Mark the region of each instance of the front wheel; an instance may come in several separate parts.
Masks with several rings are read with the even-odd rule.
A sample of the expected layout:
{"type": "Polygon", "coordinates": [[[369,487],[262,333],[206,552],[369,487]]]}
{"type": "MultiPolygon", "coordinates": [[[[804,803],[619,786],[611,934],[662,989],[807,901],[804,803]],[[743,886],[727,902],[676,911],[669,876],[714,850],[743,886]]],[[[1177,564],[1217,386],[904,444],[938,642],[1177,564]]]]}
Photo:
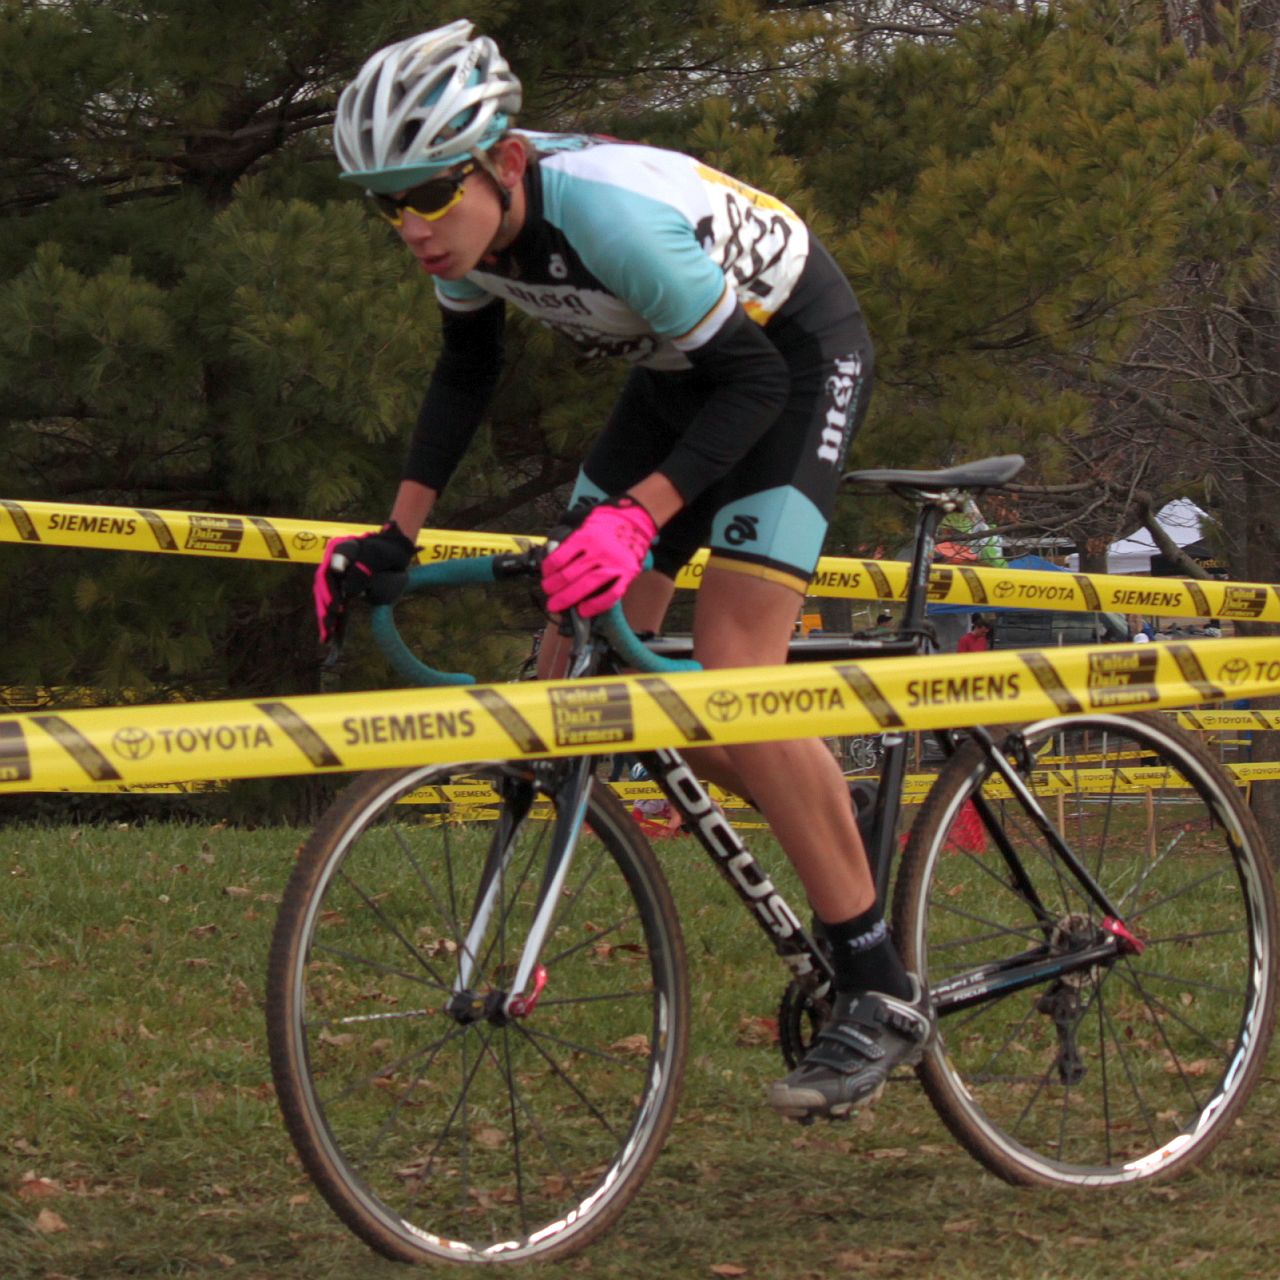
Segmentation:
{"type": "Polygon", "coordinates": [[[685,957],[676,912],[660,869],[616,798],[595,784],[567,877],[544,896],[553,908],[537,978],[518,994],[510,989],[542,893],[553,825],[540,765],[489,763],[366,775],[340,796],[302,849],[280,909],[270,954],[267,1015],[273,1077],[286,1124],[305,1169],[338,1216],[372,1248],[399,1261],[512,1262],[559,1257],[584,1247],[614,1222],[638,1190],[670,1128],[682,1077],[689,1015],[685,957]]]}
{"type": "Polygon", "coordinates": [[[1104,1187],[1171,1174],[1199,1162],[1227,1134],[1263,1069],[1272,1027],[1277,978],[1274,874],[1258,827],[1224,774],[1195,741],[1160,716],[1093,716],[1051,719],[1010,735],[1003,750],[1036,794],[1040,822],[1013,796],[978,743],[968,741],[941,772],[911,832],[895,896],[895,926],[905,963],[925,980],[940,1005],[939,1036],[919,1068],[924,1088],[953,1135],[990,1170],[1016,1184],[1104,1187]],[[1106,894],[1133,942],[1117,949],[1115,928],[1058,855],[1047,832],[1059,835],[1106,894]]]}

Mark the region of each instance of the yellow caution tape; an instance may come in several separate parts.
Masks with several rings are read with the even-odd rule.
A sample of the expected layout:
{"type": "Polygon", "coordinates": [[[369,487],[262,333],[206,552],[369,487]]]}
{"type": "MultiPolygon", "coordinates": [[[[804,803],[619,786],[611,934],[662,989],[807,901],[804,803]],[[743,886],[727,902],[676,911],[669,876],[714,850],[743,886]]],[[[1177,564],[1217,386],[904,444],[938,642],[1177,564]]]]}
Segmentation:
{"type": "MultiPolygon", "coordinates": [[[[0,541],[46,546],[196,555],[307,564],[317,563],[329,538],[368,531],[372,526],[282,518],[0,499],[0,541]]],[[[930,570],[929,601],[982,609],[998,607],[1149,614],[1155,616],[1280,621],[1280,586],[1187,579],[936,565],[930,570]]],[[[819,560],[809,595],[869,600],[905,600],[909,565],[904,562],[828,557],[819,560]]],[[[542,538],[429,529],[419,537],[420,563],[527,549],[542,538]]],[[[680,573],[677,586],[697,588],[708,556],[704,549],[680,573]]]]}
{"type": "Polygon", "coordinates": [[[1240,709],[1199,710],[1176,712],[1177,723],[1185,728],[1200,731],[1240,730],[1244,729],[1259,730],[1280,729],[1280,711],[1240,709]]]}
{"type": "MultiPolygon", "coordinates": [[[[366,532],[375,526],[282,518],[0,499],[0,542],[20,542],[26,545],[192,555],[305,564],[318,563],[329,538],[366,532]]],[[[542,540],[505,535],[427,530],[420,541],[422,563],[523,549],[542,540]]]]}
{"type": "Polygon", "coordinates": [[[1174,707],[1275,693],[1280,686],[1280,656],[1273,638],[1125,646],[1090,646],[813,664],[420,690],[397,690],[32,713],[0,718],[0,790],[77,788],[87,781],[131,784],[364,770],[430,762],[581,754],[1024,721],[1053,714],[1174,707]]]}
{"type": "MultiPolygon", "coordinates": [[[[1183,786],[1183,781],[1166,777],[1157,780],[1164,770],[1100,769],[1072,772],[1049,769],[1034,772],[1031,787],[1043,794],[1120,790],[1125,791],[1148,790],[1155,786],[1183,786]]],[[[421,787],[400,798],[399,804],[447,806],[451,816],[465,816],[465,820],[495,820],[497,793],[488,785],[471,787],[461,785],[421,787]]],[[[220,789],[225,783],[189,782],[137,784],[85,783],[75,789],[80,794],[198,794],[220,789]]],[[[1280,761],[1252,763],[1221,762],[1221,766],[1237,787],[1243,787],[1255,781],[1280,781],[1280,761]]],[[[711,798],[727,812],[733,826],[767,826],[763,823],[743,823],[736,815],[756,812],[739,797],[706,783],[711,798]]],[[[901,800],[904,805],[921,804],[938,777],[936,773],[907,775],[902,783],[901,800]]],[[[661,790],[653,783],[604,783],[626,803],[663,798],[661,790]]],[[[538,799],[530,812],[533,818],[549,818],[555,811],[548,801],[538,799]]],[[[997,778],[984,784],[987,796],[1007,798],[1009,793],[997,778]]],[[[879,774],[864,774],[858,779],[878,786],[879,774]]]]}

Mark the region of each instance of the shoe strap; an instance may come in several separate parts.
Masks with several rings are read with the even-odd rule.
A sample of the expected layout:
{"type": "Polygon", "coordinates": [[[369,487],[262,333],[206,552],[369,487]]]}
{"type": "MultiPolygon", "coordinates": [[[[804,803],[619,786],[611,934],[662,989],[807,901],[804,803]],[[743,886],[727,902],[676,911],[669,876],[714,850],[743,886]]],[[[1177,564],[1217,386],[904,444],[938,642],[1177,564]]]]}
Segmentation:
{"type": "Polygon", "coordinates": [[[875,1016],[878,1021],[899,1033],[918,1040],[923,1038],[928,1034],[929,1026],[928,1020],[915,1009],[903,1006],[886,998],[875,1010],[875,1016]]]}
{"type": "Polygon", "coordinates": [[[838,1023],[826,1027],[819,1033],[804,1060],[804,1066],[818,1065],[825,1066],[843,1074],[850,1074],[862,1068],[866,1063],[878,1061],[885,1056],[885,1049],[851,1023],[838,1023]]]}

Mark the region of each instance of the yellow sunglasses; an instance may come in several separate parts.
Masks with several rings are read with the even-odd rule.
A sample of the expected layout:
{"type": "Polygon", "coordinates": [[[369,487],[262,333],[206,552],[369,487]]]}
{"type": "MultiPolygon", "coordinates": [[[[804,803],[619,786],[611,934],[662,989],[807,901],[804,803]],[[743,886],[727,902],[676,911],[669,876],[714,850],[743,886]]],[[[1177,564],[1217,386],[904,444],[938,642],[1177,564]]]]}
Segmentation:
{"type": "Polygon", "coordinates": [[[379,215],[397,229],[403,225],[403,212],[406,210],[427,221],[435,221],[441,218],[463,199],[465,179],[478,168],[477,164],[472,160],[446,176],[433,178],[410,189],[400,196],[393,196],[370,191],[366,192],[379,215]]]}

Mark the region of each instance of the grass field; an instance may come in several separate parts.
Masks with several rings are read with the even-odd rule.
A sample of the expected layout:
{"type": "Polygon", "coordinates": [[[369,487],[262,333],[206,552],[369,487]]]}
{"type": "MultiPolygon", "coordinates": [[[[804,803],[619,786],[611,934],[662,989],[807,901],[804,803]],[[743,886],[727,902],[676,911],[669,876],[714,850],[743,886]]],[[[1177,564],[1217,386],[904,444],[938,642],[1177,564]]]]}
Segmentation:
{"type": "MultiPolygon", "coordinates": [[[[286,1280],[397,1276],[407,1271],[371,1254],[335,1220],[301,1173],[277,1117],[267,1065],[261,1005],[268,936],[299,833],[153,824],[139,827],[10,827],[0,830],[4,909],[0,916],[0,1043],[3,1047],[0,1276],[8,1280],[225,1275],[286,1280]]],[[[845,1125],[802,1129],[773,1118],[762,1096],[781,1064],[760,1020],[774,1015],[784,973],[688,840],[664,842],[660,853],[683,913],[697,1010],[681,1113],[658,1169],[615,1233],[582,1258],[536,1269],[544,1276],[641,1277],[733,1276],[802,1279],[838,1275],[986,1277],[1275,1276],[1280,1273],[1280,1062],[1275,1058],[1236,1135],[1205,1167],[1174,1183],[1099,1197],[1012,1189],[994,1179],[954,1146],[913,1083],[893,1087],[875,1112],[845,1125]]]]}

